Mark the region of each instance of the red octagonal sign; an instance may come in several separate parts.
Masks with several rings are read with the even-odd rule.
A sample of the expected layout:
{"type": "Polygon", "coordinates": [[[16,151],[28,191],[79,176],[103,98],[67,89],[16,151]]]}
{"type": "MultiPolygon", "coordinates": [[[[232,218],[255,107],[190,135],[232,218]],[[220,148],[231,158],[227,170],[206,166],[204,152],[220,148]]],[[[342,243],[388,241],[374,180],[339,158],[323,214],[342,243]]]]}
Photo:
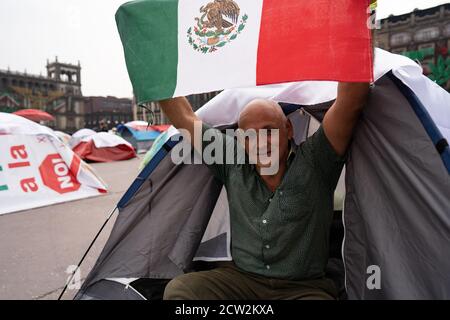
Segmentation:
{"type": "Polygon", "coordinates": [[[66,164],[59,154],[51,154],[47,156],[39,167],[39,169],[43,183],[48,187],[57,192],[63,194],[76,191],[80,188],[80,184],[76,178],[73,173],[77,174],[80,164],[80,159],[74,156],[70,169],[66,164]]]}

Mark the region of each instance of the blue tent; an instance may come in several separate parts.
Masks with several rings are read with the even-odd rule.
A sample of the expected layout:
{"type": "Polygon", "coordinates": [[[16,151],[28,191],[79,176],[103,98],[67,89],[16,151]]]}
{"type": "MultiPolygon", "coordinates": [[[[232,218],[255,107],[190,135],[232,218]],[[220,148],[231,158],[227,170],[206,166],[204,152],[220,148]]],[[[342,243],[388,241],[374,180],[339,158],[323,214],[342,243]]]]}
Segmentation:
{"type": "Polygon", "coordinates": [[[132,144],[132,146],[136,149],[138,153],[144,153],[150,149],[153,143],[157,138],[160,134],[160,132],[151,130],[145,131],[139,131],[132,128],[126,125],[119,125],[117,128],[119,134],[127,141],[132,144]]]}

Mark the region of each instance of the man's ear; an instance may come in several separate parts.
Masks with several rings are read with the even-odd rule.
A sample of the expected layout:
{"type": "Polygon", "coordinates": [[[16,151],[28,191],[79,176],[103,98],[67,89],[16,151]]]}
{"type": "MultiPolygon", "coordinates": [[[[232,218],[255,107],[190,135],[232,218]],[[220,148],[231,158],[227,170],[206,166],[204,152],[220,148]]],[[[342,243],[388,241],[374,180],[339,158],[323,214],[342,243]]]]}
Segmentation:
{"type": "Polygon", "coordinates": [[[292,124],[290,119],[288,119],[286,125],[286,126],[288,137],[289,140],[293,139],[294,133],[293,125],[292,124]]]}

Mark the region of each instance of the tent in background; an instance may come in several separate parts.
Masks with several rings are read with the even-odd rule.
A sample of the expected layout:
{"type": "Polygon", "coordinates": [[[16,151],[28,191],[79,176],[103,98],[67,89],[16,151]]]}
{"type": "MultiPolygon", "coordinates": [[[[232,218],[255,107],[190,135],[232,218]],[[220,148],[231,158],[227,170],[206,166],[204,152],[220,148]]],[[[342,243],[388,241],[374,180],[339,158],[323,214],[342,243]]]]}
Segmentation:
{"type": "Polygon", "coordinates": [[[72,148],[75,153],[79,155],[82,159],[94,162],[108,162],[126,160],[136,157],[136,154],[132,146],[122,138],[116,135],[103,132],[92,134],[81,139],[77,145],[72,148]]]}
{"type": "Polygon", "coordinates": [[[38,124],[19,116],[4,113],[0,113],[0,214],[9,213],[79,199],[101,195],[106,192],[107,186],[89,165],[82,161],[68,146],[61,142],[55,133],[49,128],[38,124]]]}
{"type": "Polygon", "coordinates": [[[74,133],[69,141],[69,146],[72,148],[76,146],[83,138],[88,137],[92,135],[95,135],[97,132],[91,129],[85,128],[83,129],[81,129],[74,133]]]}
{"type": "Polygon", "coordinates": [[[161,125],[154,125],[150,126],[153,130],[161,132],[161,133],[167,131],[171,126],[172,125],[163,124],[161,125]]]}
{"type": "MultiPolygon", "coordinates": [[[[341,265],[343,269],[333,268],[336,283],[345,280],[345,286],[340,287],[350,299],[450,299],[450,256],[442,253],[442,248],[447,248],[450,240],[450,150],[447,143],[450,139],[450,95],[422,74],[421,67],[404,57],[377,50],[375,69],[376,81],[355,133],[346,168],[344,217],[345,237],[334,241],[343,246],[341,265]],[[379,270],[380,287],[367,286],[374,271],[379,270]]],[[[227,261],[231,259],[228,208],[226,191],[204,165],[172,164],[170,154],[178,143],[177,131],[171,128],[164,142],[117,205],[118,215],[112,232],[102,252],[78,294],[77,299],[159,299],[168,280],[184,273],[201,269],[199,262],[227,261]]],[[[237,122],[239,113],[245,105],[256,97],[270,99],[283,103],[284,111],[293,121],[297,143],[311,134],[310,117],[320,121],[336,97],[336,82],[302,82],[245,89],[226,90],[203,107],[197,113],[202,120],[218,128],[234,127],[237,122]]]]}
{"type": "Polygon", "coordinates": [[[64,132],[60,131],[54,131],[55,135],[64,143],[68,146],[71,139],[71,136],[68,134],[64,132]]]}
{"type": "Polygon", "coordinates": [[[148,122],[144,121],[136,120],[138,121],[132,121],[125,124],[125,126],[126,126],[133,129],[134,130],[139,131],[143,131],[147,130],[150,124],[148,122]]]}
{"type": "Polygon", "coordinates": [[[149,150],[154,142],[160,134],[160,132],[155,130],[147,129],[148,125],[136,127],[136,126],[133,127],[126,124],[124,125],[118,125],[117,130],[118,134],[132,145],[138,153],[143,153],[149,150]]]}
{"type": "Polygon", "coordinates": [[[35,122],[46,121],[55,121],[54,117],[48,113],[44,111],[36,109],[23,109],[12,113],[18,116],[21,116],[25,118],[35,122]]]}
{"type": "Polygon", "coordinates": [[[118,125],[117,130],[121,137],[130,143],[135,149],[139,153],[144,153],[148,151],[152,146],[153,142],[157,139],[162,132],[167,130],[171,126],[167,125],[160,125],[158,126],[154,125],[150,126],[147,122],[143,121],[135,121],[122,125],[118,125]]]}
{"type": "Polygon", "coordinates": [[[72,137],[77,138],[81,138],[95,134],[96,134],[96,131],[87,128],[83,128],[75,132],[72,136],[72,137]]]}

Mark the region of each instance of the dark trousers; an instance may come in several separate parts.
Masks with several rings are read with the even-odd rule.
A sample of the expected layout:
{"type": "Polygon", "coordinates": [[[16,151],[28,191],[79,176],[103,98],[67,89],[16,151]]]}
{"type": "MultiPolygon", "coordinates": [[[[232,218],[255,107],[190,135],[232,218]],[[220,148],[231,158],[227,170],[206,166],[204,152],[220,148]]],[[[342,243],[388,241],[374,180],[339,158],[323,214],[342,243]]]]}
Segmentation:
{"type": "Polygon", "coordinates": [[[324,278],[304,281],[298,281],[275,279],[249,273],[241,270],[231,264],[208,271],[195,272],[182,275],[169,282],[165,290],[164,296],[164,300],[329,300],[336,299],[337,295],[336,289],[332,280],[324,278]]]}

